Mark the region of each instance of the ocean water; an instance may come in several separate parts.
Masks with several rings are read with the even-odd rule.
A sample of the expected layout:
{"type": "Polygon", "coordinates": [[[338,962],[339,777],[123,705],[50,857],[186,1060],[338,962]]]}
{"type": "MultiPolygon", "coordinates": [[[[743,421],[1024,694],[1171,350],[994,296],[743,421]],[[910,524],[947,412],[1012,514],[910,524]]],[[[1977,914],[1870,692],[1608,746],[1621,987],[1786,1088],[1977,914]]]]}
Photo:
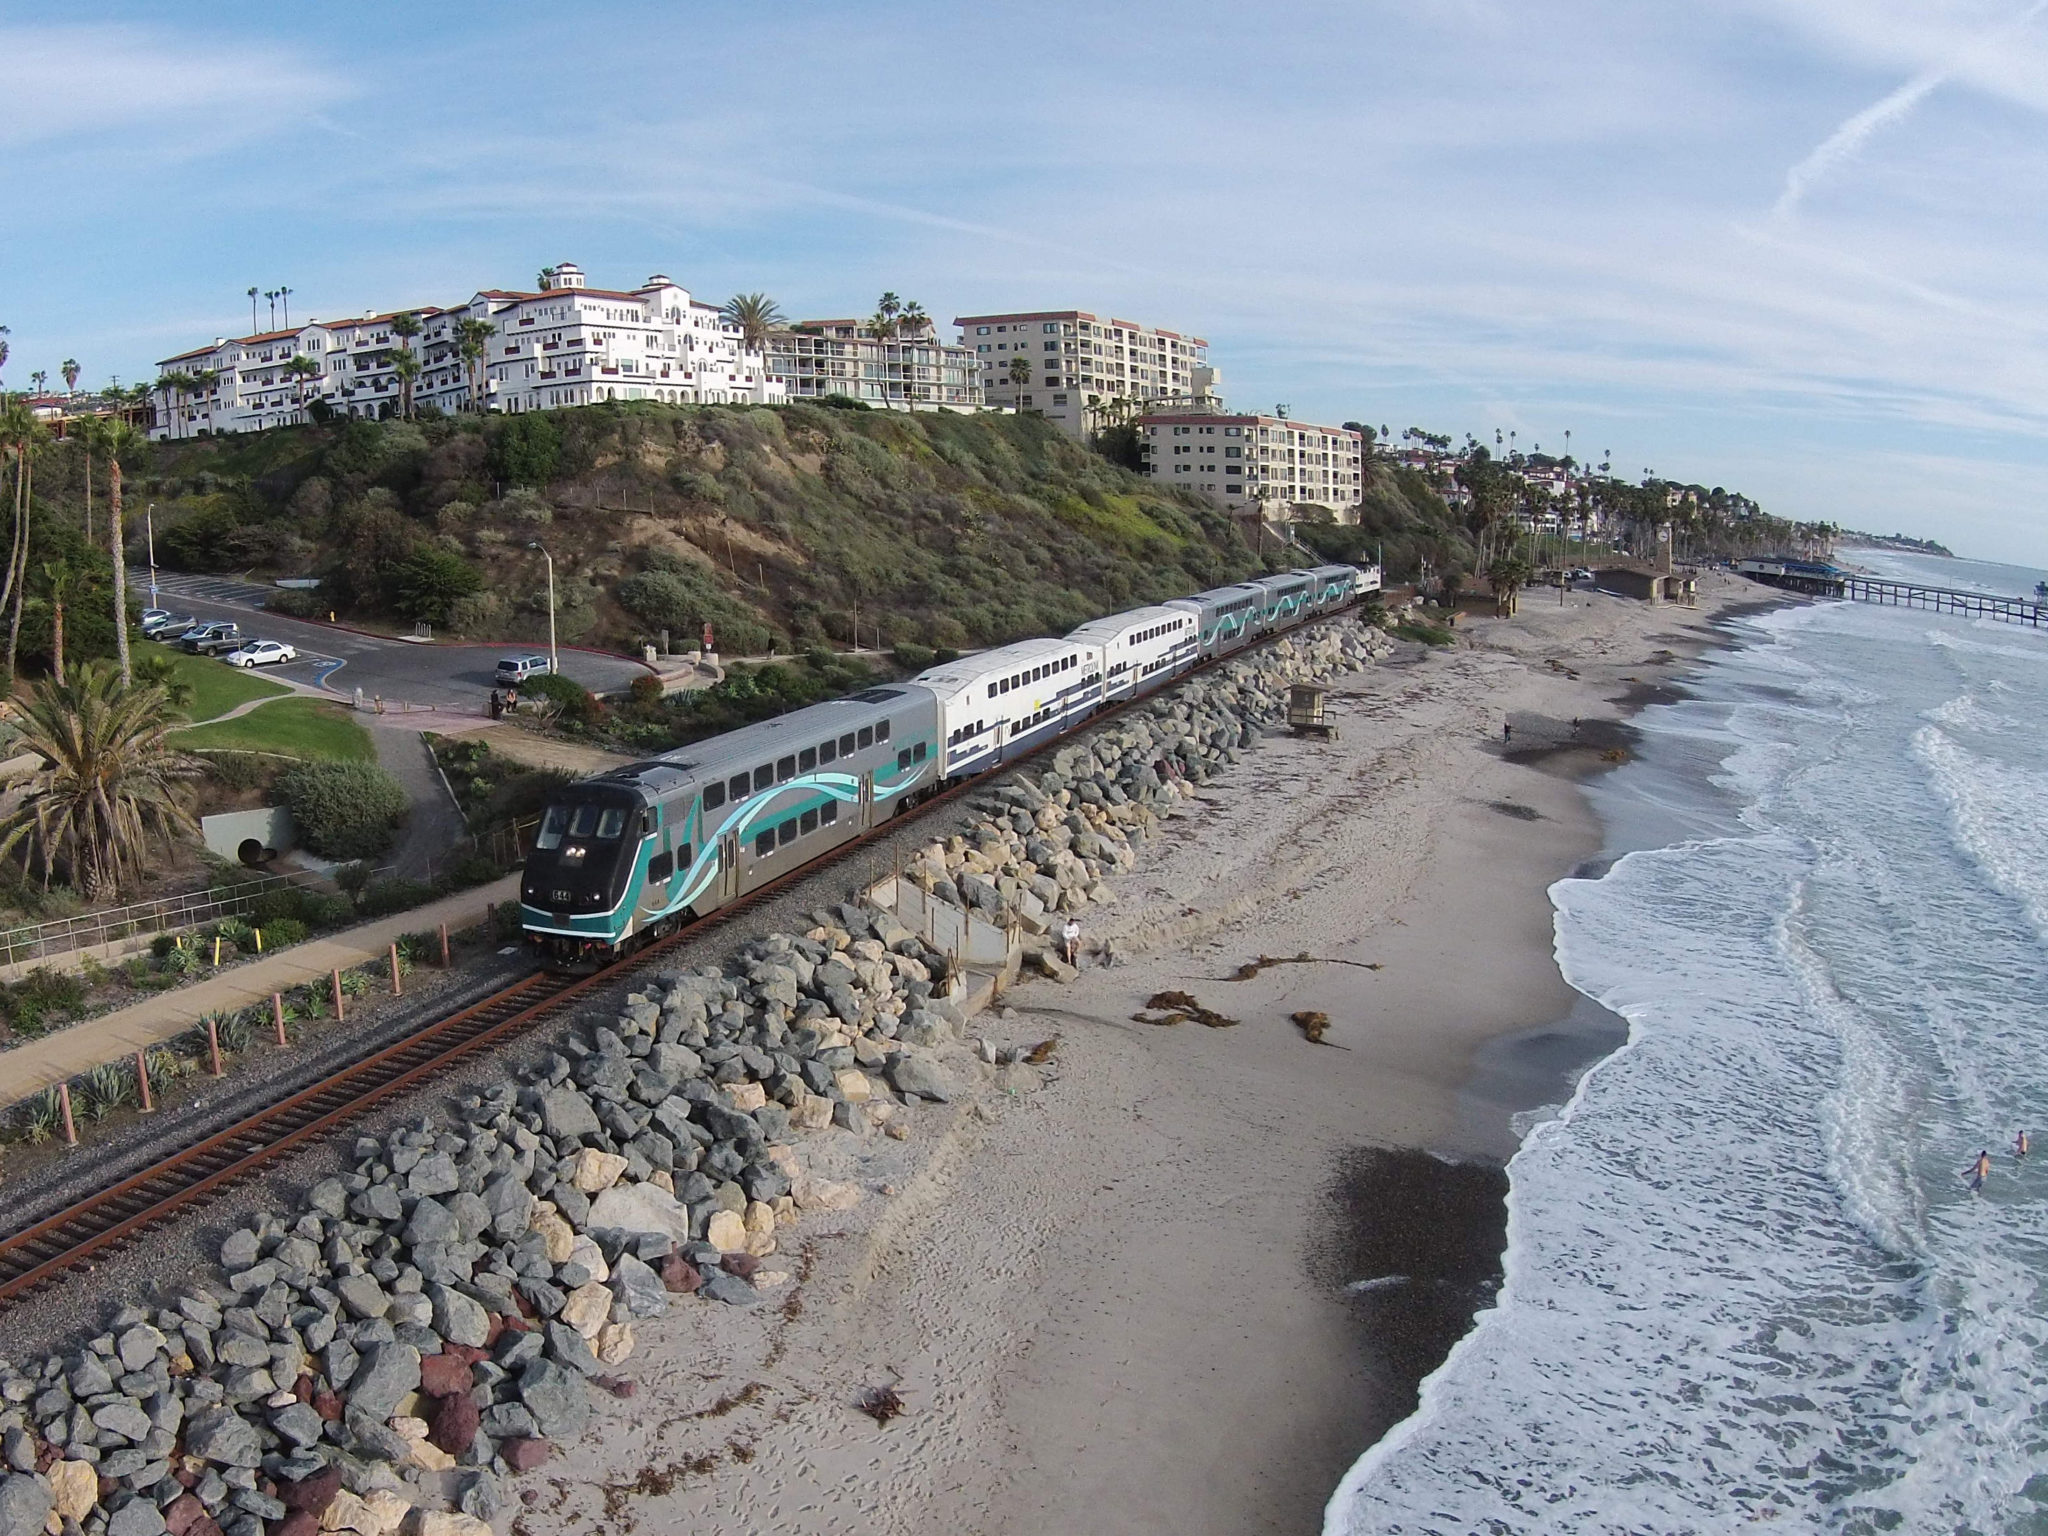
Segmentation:
{"type": "MultiPolygon", "coordinates": [[[[1420,1408],[1355,1465],[1329,1503],[1325,1536],[1499,1533],[2048,1532],[2048,636],[2022,628],[1863,605],[1826,603],[1742,621],[1743,648],[1708,658],[1688,700],[1643,713],[1644,752],[1595,789],[1615,859],[1552,888],[1559,959],[1571,984],[1628,1021],[1628,1043],[1582,1076],[1569,1102],[1531,1128],[1510,1167],[1509,1241],[1500,1296],[1424,1387],[1420,1408]],[[1967,1188],[1968,1167],[1988,1147],[1995,1169],[1981,1194],[1967,1188]],[[2025,1163],[2010,1154],[2022,1126],[2041,1148],[2025,1163]]],[[[1916,557],[1858,555],[1886,575],[2025,595],[2043,572],[1916,557]]]]}

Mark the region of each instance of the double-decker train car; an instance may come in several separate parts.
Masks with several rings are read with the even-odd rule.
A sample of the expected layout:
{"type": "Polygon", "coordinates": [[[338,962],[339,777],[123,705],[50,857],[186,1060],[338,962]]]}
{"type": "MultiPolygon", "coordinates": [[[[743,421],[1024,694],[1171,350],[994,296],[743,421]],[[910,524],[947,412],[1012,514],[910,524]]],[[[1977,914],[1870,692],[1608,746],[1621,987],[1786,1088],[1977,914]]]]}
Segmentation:
{"type": "Polygon", "coordinates": [[[810,707],[566,787],[547,805],[521,884],[522,924],[529,939],[557,966],[600,965],[651,938],[737,899],[884,821],[938,782],[940,763],[936,700],[929,690],[908,684],[883,686],[810,707]]]}
{"type": "Polygon", "coordinates": [[[1069,728],[1099,705],[1102,681],[1099,649],[1067,639],[1023,641],[941,664],[918,675],[912,682],[936,697],[942,753],[941,775],[950,781],[1015,757],[1069,728]]]}
{"type": "Polygon", "coordinates": [[[1195,616],[1179,606],[1157,605],[1091,621],[1070,632],[1068,640],[1098,650],[1102,702],[1114,702],[1144,693],[1193,668],[1200,659],[1195,616]]]}
{"type": "Polygon", "coordinates": [[[942,664],[907,682],[874,687],[572,784],[557,792],[545,809],[521,885],[521,916],[528,941],[554,968],[595,969],[646,941],[730,903],[850,840],[944,784],[984,771],[1077,727],[1100,707],[1140,695],[1257,637],[1337,609],[1379,586],[1378,571],[1332,566],[1265,577],[1089,622],[1062,639],[1027,640],[942,664]]]}

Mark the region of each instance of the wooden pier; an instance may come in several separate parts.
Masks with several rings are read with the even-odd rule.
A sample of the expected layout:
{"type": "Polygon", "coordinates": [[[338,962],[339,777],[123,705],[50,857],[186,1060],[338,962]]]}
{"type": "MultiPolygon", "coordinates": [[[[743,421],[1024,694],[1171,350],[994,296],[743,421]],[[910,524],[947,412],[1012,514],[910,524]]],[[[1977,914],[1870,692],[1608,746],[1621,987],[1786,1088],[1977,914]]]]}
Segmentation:
{"type": "Polygon", "coordinates": [[[2048,598],[2019,598],[1905,582],[1852,573],[1819,562],[1784,559],[1746,559],[1736,563],[1737,572],[1762,583],[1811,595],[1958,615],[2043,628],[2048,626],[2048,598]]]}
{"type": "Polygon", "coordinates": [[[2010,597],[1894,581],[1861,575],[1845,574],[1841,579],[1843,596],[1851,600],[1913,608],[2038,627],[2048,626],[2048,603],[2035,599],[2010,597]]]}

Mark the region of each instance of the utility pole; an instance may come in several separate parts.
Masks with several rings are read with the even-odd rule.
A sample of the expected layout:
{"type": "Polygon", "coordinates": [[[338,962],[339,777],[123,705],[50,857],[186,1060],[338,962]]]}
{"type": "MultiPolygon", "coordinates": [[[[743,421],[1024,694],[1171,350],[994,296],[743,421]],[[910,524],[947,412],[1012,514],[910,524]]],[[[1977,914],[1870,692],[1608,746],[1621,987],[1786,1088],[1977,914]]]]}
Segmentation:
{"type": "MultiPolygon", "coordinates": [[[[154,505],[151,501],[146,508],[146,529],[148,556],[150,572],[150,606],[158,607],[158,594],[157,571],[153,546],[153,515],[154,505]]],[[[113,552],[116,559],[121,558],[121,552],[117,550],[113,552]]]]}
{"type": "Polygon", "coordinates": [[[549,618],[549,648],[550,672],[559,676],[556,634],[556,608],[554,566],[550,552],[538,541],[531,541],[528,547],[543,554],[547,572],[548,610],[549,618]]]}

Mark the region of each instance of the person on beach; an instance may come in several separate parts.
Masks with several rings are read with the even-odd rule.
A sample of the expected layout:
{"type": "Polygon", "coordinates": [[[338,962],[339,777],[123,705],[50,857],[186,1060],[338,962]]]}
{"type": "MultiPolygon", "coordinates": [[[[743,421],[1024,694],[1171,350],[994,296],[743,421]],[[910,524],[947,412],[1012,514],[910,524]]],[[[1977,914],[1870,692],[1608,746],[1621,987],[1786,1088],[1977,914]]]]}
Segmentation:
{"type": "Polygon", "coordinates": [[[2030,1140],[2029,1133],[2022,1128],[2016,1134],[2013,1154],[2016,1159],[2024,1159],[2030,1151],[2030,1140]]]}
{"type": "Polygon", "coordinates": [[[504,712],[504,701],[503,696],[497,689],[492,690],[489,704],[490,718],[495,721],[501,719],[504,712]]]}
{"type": "Polygon", "coordinates": [[[1504,743],[1511,743],[1513,727],[1511,722],[1504,722],[1503,731],[1503,735],[1504,743]]]}
{"type": "Polygon", "coordinates": [[[1979,1192],[1986,1184],[1991,1168],[1991,1160],[1987,1149],[1981,1149],[1972,1171],[1969,1187],[1972,1192],[1979,1192]]]}
{"type": "Polygon", "coordinates": [[[1069,916],[1062,928],[1061,939],[1063,958],[1068,966],[1078,966],[1078,949],[1080,938],[1080,925],[1075,917],[1069,916]]]}

